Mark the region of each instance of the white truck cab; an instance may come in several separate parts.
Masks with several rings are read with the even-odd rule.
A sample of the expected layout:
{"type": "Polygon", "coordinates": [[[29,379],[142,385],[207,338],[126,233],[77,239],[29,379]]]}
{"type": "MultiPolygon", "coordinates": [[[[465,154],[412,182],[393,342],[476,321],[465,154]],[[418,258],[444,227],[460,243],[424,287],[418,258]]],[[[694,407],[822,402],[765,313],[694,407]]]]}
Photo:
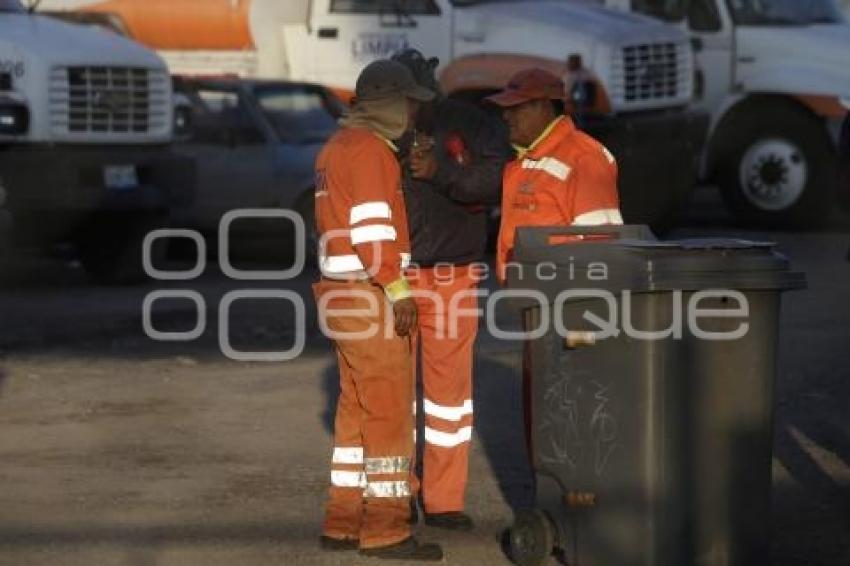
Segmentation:
{"type": "Polygon", "coordinates": [[[171,81],[166,65],[157,54],[139,44],[99,28],[64,23],[23,8],[18,0],[0,0],[0,212],[6,232],[1,238],[25,245],[50,246],[64,240],[76,242],[84,266],[102,281],[136,278],[141,272],[140,248],[146,225],[161,223],[174,202],[191,193],[191,164],[169,153],[166,146],[173,137],[173,105],[171,81]]]}
{"type": "Polygon", "coordinates": [[[696,105],[711,113],[712,122],[703,171],[704,176],[719,183],[728,206],[740,219],[772,225],[814,225],[824,223],[834,202],[836,159],[835,143],[838,125],[850,108],[850,73],[847,68],[850,51],[850,28],[836,0],[606,0],[609,7],[619,7],[652,15],[687,27],[695,41],[698,72],[696,105]]]}
{"type": "Polygon", "coordinates": [[[693,93],[693,58],[687,35],[640,15],[618,13],[601,7],[577,5],[564,1],[492,0],[412,0],[397,2],[378,0],[314,0],[309,3],[308,25],[290,25],[284,30],[291,76],[343,88],[351,88],[362,66],[377,58],[385,57],[402,48],[413,47],[440,59],[444,85],[450,93],[468,89],[498,89],[517,67],[536,63],[566,75],[568,56],[580,56],[584,66],[597,76],[613,113],[684,106],[690,104],[693,93]]]}

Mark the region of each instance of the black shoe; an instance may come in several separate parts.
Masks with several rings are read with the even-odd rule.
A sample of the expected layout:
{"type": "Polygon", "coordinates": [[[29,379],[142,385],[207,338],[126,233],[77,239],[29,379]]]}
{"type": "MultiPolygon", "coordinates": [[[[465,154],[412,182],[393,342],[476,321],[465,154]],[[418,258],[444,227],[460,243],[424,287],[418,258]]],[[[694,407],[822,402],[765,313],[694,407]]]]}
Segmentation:
{"type": "Polygon", "coordinates": [[[363,549],[360,550],[360,554],[369,557],[393,560],[428,561],[441,561],[443,558],[443,552],[439,544],[429,543],[421,544],[415,538],[410,537],[402,541],[392,545],[382,547],[363,549]]]}
{"type": "Polygon", "coordinates": [[[452,530],[467,531],[472,530],[474,526],[471,518],[463,512],[458,512],[436,513],[430,514],[426,512],[424,521],[426,525],[438,528],[452,530]]]}
{"type": "Polygon", "coordinates": [[[359,543],[358,539],[340,539],[322,535],[320,538],[320,546],[322,550],[333,552],[356,550],[359,548],[359,543]]]}
{"type": "Polygon", "coordinates": [[[409,525],[414,525],[418,524],[419,519],[419,515],[417,503],[416,503],[415,499],[410,499],[410,514],[408,520],[409,525]]]}

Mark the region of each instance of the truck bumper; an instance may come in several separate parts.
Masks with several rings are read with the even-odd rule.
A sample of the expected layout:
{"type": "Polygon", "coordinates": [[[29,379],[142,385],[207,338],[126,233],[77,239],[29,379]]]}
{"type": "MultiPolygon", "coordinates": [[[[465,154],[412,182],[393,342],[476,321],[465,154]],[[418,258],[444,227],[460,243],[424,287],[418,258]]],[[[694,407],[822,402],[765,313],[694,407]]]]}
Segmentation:
{"type": "Polygon", "coordinates": [[[619,186],[622,212],[626,222],[632,224],[648,224],[659,230],[669,228],[688,199],[697,178],[699,159],[707,137],[710,119],[708,114],[682,110],[627,114],[610,117],[590,117],[580,122],[584,130],[604,144],[617,158],[619,169],[619,186]]]}
{"type": "Polygon", "coordinates": [[[7,192],[7,208],[13,217],[15,243],[30,244],[54,243],[72,236],[75,230],[96,212],[172,212],[188,207],[194,198],[196,178],[194,160],[174,154],[167,147],[111,146],[62,147],[39,146],[35,147],[13,147],[0,153],[0,177],[7,192]],[[107,187],[106,167],[132,167],[138,183],[118,189],[107,187]]]}

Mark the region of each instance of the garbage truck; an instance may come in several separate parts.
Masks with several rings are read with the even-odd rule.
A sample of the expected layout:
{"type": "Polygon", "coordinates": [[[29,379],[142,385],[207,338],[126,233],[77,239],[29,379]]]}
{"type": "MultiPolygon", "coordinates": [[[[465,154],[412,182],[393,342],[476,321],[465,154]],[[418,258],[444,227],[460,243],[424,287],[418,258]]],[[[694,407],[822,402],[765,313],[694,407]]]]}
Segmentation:
{"type": "Polygon", "coordinates": [[[158,55],[142,45],[99,28],[59,22],[24,7],[18,0],[0,0],[0,237],[7,254],[36,250],[72,249],[85,269],[97,280],[106,283],[133,282],[144,277],[141,249],[145,235],[152,229],[167,225],[170,213],[191,200],[194,180],[192,160],[172,154],[168,146],[174,133],[174,101],[168,68],[158,55]]]}
{"type": "MultiPolygon", "coordinates": [[[[217,72],[246,77],[284,78],[318,83],[332,88],[344,98],[350,95],[360,70],[371,61],[411,46],[440,59],[439,77],[447,94],[476,100],[504,86],[514,72],[534,65],[564,75],[575,114],[582,114],[581,125],[604,142],[620,161],[622,206],[630,221],[652,223],[657,229],[671,223],[690,192],[696,176],[696,160],[707,130],[707,116],[691,111],[694,72],[692,46],[686,33],[649,17],[563,1],[523,0],[321,0],[282,2],[267,0],[151,0],[141,3],[125,0],[98,2],[80,0],[76,10],[109,17],[134,38],[160,52],[174,74],[213,74],[217,72]]],[[[63,0],[45,0],[43,8],[60,9],[63,0]]]]}
{"type": "Polygon", "coordinates": [[[599,0],[608,6],[646,14],[685,27],[695,41],[697,63],[696,106],[711,114],[711,128],[702,167],[702,178],[719,184],[727,206],[742,221],[772,226],[817,226],[825,223],[836,204],[837,139],[840,123],[850,110],[850,75],[847,71],[847,55],[850,51],[850,28],[837,0],[599,0]]]}

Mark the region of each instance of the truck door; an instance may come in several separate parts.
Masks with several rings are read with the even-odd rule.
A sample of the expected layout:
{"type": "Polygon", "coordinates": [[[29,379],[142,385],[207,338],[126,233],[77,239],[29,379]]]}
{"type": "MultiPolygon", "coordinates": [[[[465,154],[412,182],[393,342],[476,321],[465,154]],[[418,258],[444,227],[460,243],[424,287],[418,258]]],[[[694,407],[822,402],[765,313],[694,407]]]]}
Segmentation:
{"type": "Polygon", "coordinates": [[[353,90],[359,72],[371,61],[388,57],[398,50],[408,47],[418,48],[427,56],[436,56],[446,63],[451,55],[451,26],[452,9],[449,0],[313,0],[308,29],[310,53],[302,56],[312,58],[312,63],[306,71],[308,80],[336,88],[353,90]]]}
{"type": "Polygon", "coordinates": [[[699,108],[710,112],[719,107],[724,97],[735,88],[734,81],[736,60],[733,22],[723,0],[691,0],[688,7],[687,18],[689,29],[697,43],[696,62],[698,71],[697,82],[698,97],[696,103],[699,108]]]}

